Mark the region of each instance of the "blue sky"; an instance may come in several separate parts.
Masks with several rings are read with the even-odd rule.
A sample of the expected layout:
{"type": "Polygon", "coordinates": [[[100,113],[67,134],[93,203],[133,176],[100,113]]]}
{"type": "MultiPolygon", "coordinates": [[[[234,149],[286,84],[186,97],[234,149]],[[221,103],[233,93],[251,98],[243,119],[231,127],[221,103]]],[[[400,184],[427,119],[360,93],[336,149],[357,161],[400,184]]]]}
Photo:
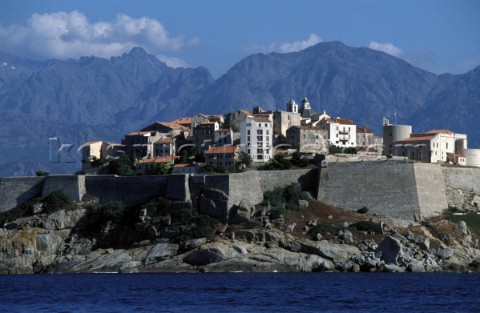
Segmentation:
{"type": "Polygon", "coordinates": [[[414,1],[318,0],[214,0],[131,0],[1,0],[0,5],[0,51],[14,54],[22,57],[38,59],[58,58],[63,59],[89,55],[107,57],[127,52],[134,46],[140,46],[172,66],[207,67],[215,78],[223,74],[238,61],[252,53],[287,52],[297,51],[322,41],[340,41],[352,47],[368,47],[386,52],[403,59],[421,68],[437,73],[464,73],[480,65],[480,0],[418,0],[414,1]]]}

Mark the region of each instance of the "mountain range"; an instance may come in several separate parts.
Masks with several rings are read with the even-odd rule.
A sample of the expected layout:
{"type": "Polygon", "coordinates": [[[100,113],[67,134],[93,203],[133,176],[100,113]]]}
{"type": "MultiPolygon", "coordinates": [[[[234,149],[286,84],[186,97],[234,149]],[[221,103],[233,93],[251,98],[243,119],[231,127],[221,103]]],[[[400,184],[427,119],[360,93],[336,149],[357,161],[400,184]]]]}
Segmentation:
{"type": "Polygon", "coordinates": [[[141,128],[154,121],[168,121],[184,116],[191,116],[197,113],[218,114],[259,106],[265,109],[285,109],[285,105],[291,98],[299,102],[306,95],[314,110],[351,119],[381,135],[382,116],[400,124],[412,124],[415,131],[446,128],[455,132],[468,134],[470,147],[480,147],[480,129],[477,124],[480,113],[480,67],[461,75],[444,74],[437,75],[418,68],[398,58],[375,50],[349,47],[340,42],[324,42],[298,52],[282,54],[276,53],[251,55],[241,60],[215,81],[207,68],[171,68],[140,48],[135,48],[121,56],[108,59],[93,57],[83,57],[77,60],[50,60],[39,62],[17,58],[0,52],[0,176],[15,175],[30,175],[39,170],[55,173],[76,171],[81,167],[78,153],[74,163],[52,163],[52,138],[79,147],[81,143],[91,140],[107,140],[119,142],[124,134],[141,128]]]}

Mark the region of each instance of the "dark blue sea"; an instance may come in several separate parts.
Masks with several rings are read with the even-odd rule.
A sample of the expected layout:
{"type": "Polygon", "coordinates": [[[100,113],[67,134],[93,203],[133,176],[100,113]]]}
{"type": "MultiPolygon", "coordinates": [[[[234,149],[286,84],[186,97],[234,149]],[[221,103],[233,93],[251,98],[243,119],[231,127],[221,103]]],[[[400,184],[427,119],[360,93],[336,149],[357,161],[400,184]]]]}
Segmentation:
{"type": "Polygon", "coordinates": [[[65,275],[0,275],[0,312],[290,312],[454,312],[480,312],[480,274],[430,273],[426,274],[358,273],[245,273],[205,274],[87,274],[65,275]]]}

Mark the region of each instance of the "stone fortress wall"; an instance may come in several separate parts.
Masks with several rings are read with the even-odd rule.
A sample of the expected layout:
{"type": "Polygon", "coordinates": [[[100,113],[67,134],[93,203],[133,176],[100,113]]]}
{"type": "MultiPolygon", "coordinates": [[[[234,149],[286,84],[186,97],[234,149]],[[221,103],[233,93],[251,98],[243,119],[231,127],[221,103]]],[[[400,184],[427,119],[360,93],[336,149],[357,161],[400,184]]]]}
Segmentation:
{"type": "Polygon", "coordinates": [[[355,211],[363,207],[367,207],[371,213],[375,213],[379,215],[412,220],[416,220],[440,214],[447,206],[446,190],[441,167],[437,164],[417,163],[390,161],[383,161],[351,163],[347,162],[329,163],[327,168],[320,169],[317,199],[326,203],[352,211],[355,211]]]}
{"type": "Polygon", "coordinates": [[[164,197],[172,200],[188,202],[198,201],[196,205],[200,203],[201,196],[211,191],[217,193],[203,199],[203,203],[209,202],[214,203],[214,208],[220,211],[219,216],[228,217],[231,209],[245,199],[254,204],[261,202],[265,191],[288,185],[293,182],[299,182],[303,190],[307,190],[320,201],[349,210],[357,210],[362,207],[367,207],[371,213],[411,220],[420,219],[441,213],[451,202],[449,190],[470,190],[480,195],[480,168],[441,167],[437,164],[411,163],[395,160],[351,163],[347,162],[329,163],[326,168],[279,171],[249,171],[241,173],[218,175],[194,176],[183,175],[119,177],[112,175],[87,176],[79,175],[55,175],[44,177],[20,177],[0,178],[0,212],[5,212],[31,198],[45,196],[54,190],[62,190],[74,200],[78,201],[86,194],[97,197],[102,202],[117,200],[129,205],[133,205],[145,202],[154,197],[164,197]]]}

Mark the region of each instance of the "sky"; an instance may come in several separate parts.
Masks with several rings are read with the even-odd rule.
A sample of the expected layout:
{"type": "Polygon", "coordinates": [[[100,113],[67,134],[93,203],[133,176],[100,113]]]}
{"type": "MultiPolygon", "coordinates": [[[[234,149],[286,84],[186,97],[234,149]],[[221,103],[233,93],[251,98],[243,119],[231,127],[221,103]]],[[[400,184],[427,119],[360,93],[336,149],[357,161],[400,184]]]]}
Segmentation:
{"type": "Polygon", "coordinates": [[[107,58],[125,53],[135,46],[141,46],[149,53],[173,67],[192,67],[205,66],[216,79],[243,58],[254,53],[295,52],[324,41],[340,41],[351,47],[367,47],[393,55],[421,68],[437,74],[448,73],[457,74],[464,73],[480,65],[480,1],[473,0],[266,0],[54,0],[0,0],[0,51],[35,60],[78,58],[91,55],[107,58]]]}

